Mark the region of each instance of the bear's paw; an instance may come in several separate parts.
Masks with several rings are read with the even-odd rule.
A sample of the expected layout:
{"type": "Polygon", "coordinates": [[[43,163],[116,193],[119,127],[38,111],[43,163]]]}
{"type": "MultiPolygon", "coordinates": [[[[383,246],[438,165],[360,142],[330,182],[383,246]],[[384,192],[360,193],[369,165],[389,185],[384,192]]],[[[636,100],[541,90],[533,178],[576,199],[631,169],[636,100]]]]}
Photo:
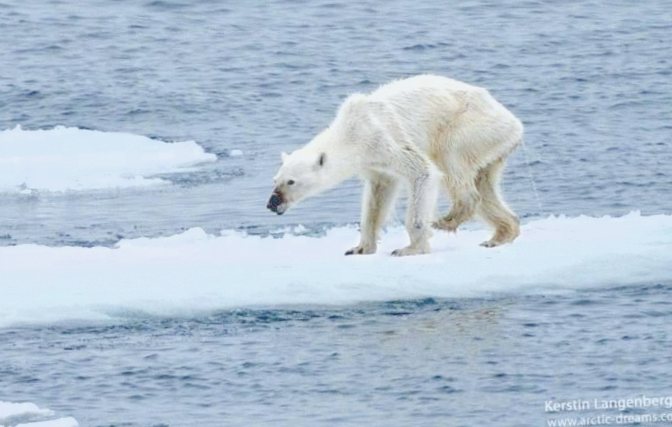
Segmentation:
{"type": "Polygon", "coordinates": [[[348,250],[345,253],[346,256],[351,255],[361,255],[372,254],[376,252],[376,246],[374,245],[367,245],[361,244],[348,250]]]}

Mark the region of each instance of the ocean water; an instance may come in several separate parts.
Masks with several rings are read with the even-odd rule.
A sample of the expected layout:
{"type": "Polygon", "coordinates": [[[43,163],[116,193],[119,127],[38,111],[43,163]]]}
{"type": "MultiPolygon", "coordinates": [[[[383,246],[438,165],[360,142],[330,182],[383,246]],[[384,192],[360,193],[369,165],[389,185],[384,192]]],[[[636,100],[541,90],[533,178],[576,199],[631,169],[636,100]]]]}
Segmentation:
{"type": "MultiPolygon", "coordinates": [[[[461,2],[342,2],[88,1],[0,1],[0,401],[37,403],[23,414],[0,411],[1,425],[57,418],[84,426],[372,425],[529,426],[577,413],[548,413],[546,401],[671,395],[672,207],[672,8],[668,1],[636,2],[465,1],[461,2]],[[392,79],[431,71],[488,88],[526,124],[526,146],[511,157],[503,182],[505,197],[524,222],[523,235],[514,245],[489,251],[476,246],[488,233],[476,222],[455,236],[436,236],[436,254],[416,260],[394,260],[385,256],[405,235],[393,224],[379,256],[353,259],[340,256],[355,241],[361,185],[353,180],[278,217],[264,209],[281,153],[299,147],[330,122],[338,105],[349,93],[369,91],[392,79]]],[[[392,224],[403,217],[402,203],[392,224]]]]}

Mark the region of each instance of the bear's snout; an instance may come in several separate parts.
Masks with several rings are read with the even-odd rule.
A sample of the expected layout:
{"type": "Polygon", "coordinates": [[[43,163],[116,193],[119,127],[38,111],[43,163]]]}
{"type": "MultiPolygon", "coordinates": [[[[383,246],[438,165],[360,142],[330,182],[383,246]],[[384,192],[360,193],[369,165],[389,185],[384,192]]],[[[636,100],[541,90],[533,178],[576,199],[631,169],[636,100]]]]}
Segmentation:
{"type": "Polygon", "coordinates": [[[279,209],[279,207],[285,203],[283,199],[282,194],[277,191],[274,191],[269,200],[267,204],[267,208],[272,211],[280,215],[284,213],[284,209],[279,209]]]}

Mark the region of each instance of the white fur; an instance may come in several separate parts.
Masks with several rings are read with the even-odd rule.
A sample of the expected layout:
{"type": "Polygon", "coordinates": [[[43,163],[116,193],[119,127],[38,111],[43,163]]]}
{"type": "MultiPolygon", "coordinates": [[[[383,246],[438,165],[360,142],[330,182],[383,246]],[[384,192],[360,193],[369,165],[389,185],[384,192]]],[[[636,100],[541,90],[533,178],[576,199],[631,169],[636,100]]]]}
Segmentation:
{"type": "Polygon", "coordinates": [[[506,157],[522,141],[523,127],[520,121],[484,89],[440,76],[422,75],[392,82],[367,95],[354,94],[344,101],[331,125],[305,146],[288,155],[283,155],[283,164],[275,178],[276,192],[284,197],[279,214],[292,204],[332,187],[356,174],[364,179],[365,187],[363,200],[360,244],[347,253],[375,253],[378,233],[392,206],[400,183],[406,184],[410,191],[406,222],[411,244],[392,253],[396,255],[408,255],[429,252],[428,243],[438,189],[443,186],[452,201],[452,209],[447,215],[432,224],[437,228],[454,232],[461,223],[478,213],[496,229],[494,237],[483,245],[490,246],[512,241],[518,234],[518,219],[502,200],[499,190],[499,181],[506,157]]]}

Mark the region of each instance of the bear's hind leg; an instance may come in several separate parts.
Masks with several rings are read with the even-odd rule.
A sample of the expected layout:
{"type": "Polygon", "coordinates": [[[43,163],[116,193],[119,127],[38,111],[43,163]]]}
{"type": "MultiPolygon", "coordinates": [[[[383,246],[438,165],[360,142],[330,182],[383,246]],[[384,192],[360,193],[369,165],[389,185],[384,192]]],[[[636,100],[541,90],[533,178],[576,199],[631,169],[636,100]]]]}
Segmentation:
{"type": "Polygon", "coordinates": [[[520,234],[519,225],[519,219],[508,207],[501,197],[499,187],[500,180],[505,163],[505,158],[500,158],[480,171],[476,181],[476,185],[481,197],[481,202],[478,207],[478,212],[482,218],[495,228],[495,233],[491,239],[482,243],[481,246],[488,247],[494,247],[506,243],[512,242],[520,234]]]}
{"type": "Polygon", "coordinates": [[[392,177],[381,174],[373,174],[366,180],[364,190],[362,203],[361,230],[361,236],[359,245],[347,251],[344,255],[372,254],[376,252],[378,235],[379,231],[386,219],[394,203],[398,185],[397,179],[392,177]]]}
{"type": "Polygon", "coordinates": [[[447,174],[444,182],[450,196],[452,205],[451,209],[449,213],[432,224],[434,228],[451,232],[455,232],[460,225],[473,217],[480,201],[481,197],[476,187],[474,174],[466,171],[460,173],[456,167],[450,167],[450,175],[447,174]]]}

